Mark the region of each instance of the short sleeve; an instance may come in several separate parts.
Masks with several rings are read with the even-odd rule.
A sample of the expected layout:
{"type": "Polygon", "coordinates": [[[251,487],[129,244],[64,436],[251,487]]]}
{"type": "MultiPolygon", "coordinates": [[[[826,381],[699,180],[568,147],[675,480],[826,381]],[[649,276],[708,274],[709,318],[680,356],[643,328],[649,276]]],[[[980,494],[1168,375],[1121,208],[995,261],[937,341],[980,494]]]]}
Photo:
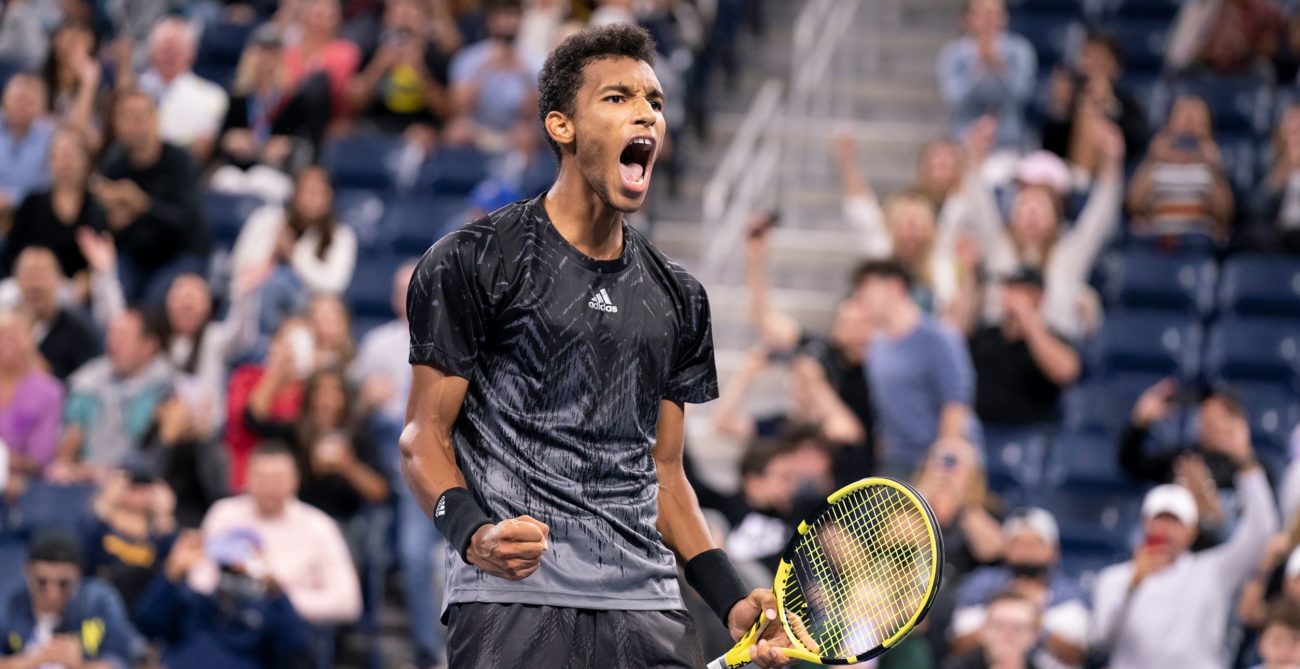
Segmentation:
{"type": "Polygon", "coordinates": [[[673,401],[683,403],[703,403],[718,398],[718,385],[711,328],[711,318],[707,295],[702,287],[692,281],[688,295],[688,314],[682,328],[664,398],[673,401]]]}
{"type": "Polygon", "coordinates": [[[936,362],[939,366],[935,371],[941,401],[944,405],[955,404],[972,405],[975,383],[974,371],[969,352],[965,343],[956,332],[940,325],[936,339],[937,355],[936,362]]]}
{"type": "Polygon", "coordinates": [[[432,366],[452,375],[470,379],[477,355],[484,341],[488,297],[470,268],[480,270],[473,247],[474,238],[462,231],[448,236],[432,247],[421,260],[409,284],[407,310],[410,333],[409,364],[432,366]]]}

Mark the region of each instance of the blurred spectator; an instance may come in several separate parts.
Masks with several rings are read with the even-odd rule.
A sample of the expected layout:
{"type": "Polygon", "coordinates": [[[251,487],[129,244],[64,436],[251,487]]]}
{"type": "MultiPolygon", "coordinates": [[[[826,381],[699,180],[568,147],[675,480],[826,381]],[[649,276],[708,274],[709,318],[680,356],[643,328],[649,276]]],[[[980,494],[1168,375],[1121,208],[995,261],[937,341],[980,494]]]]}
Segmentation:
{"type": "Polygon", "coordinates": [[[313,336],[315,347],[315,369],[334,367],[344,369],[351,363],[354,353],[354,345],[352,339],[350,314],[347,307],[338,296],[317,294],[310,299],[306,314],[313,336]]]}
{"type": "Polygon", "coordinates": [[[1023,595],[1013,592],[1007,592],[994,597],[987,605],[986,619],[979,632],[979,647],[966,655],[952,658],[944,665],[946,669],[1045,669],[1046,665],[1031,656],[1031,652],[1040,636],[1040,608],[1035,602],[1023,595]]]}
{"type": "Polygon", "coordinates": [[[1142,481],[1162,483],[1180,482],[1196,495],[1201,546],[1218,542],[1226,520],[1219,492],[1235,488],[1236,470],[1232,454],[1250,445],[1249,418],[1239,399],[1221,387],[1198,401],[1196,414],[1197,434],[1195,444],[1151,445],[1152,427],[1174,414],[1180,401],[1188,401],[1185,391],[1181,393],[1177,380],[1165,379],[1147,389],[1135,403],[1128,428],[1124,432],[1119,453],[1119,464],[1130,475],[1142,481]]]}
{"type": "Polygon", "coordinates": [[[486,0],[485,11],[488,38],[461,49],[452,61],[450,71],[453,105],[461,127],[454,129],[452,143],[474,142],[482,149],[493,152],[503,151],[513,143],[511,135],[535,137],[536,80],[542,64],[534,54],[526,53],[516,44],[522,15],[520,0],[486,0]]]}
{"type": "Polygon", "coordinates": [[[518,37],[519,46],[522,51],[538,58],[544,58],[560,41],[564,25],[571,20],[572,3],[565,0],[526,0],[524,7],[518,37]]]}
{"type": "Polygon", "coordinates": [[[293,318],[284,320],[271,340],[263,364],[245,364],[233,371],[228,388],[225,439],[230,458],[231,490],[243,491],[248,457],[260,439],[247,423],[246,410],[252,405],[258,405],[257,413],[267,420],[291,422],[300,414],[305,380],[315,369],[315,341],[309,326],[303,319],[293,318]]]}
{"type": "Polygon", "coordinates": [[[1300,666],[1300,604],[1293,602],[1281,602],[1271,607],[1259,643],[1259,653],[1264,661],[1254,669],[1283,669],[1300,666]]]}
{"type": "Polygon", "coordinates": [[[948,633],[963,579],[978,566],[998,561],[1003,555],[1004,538],[998,521],[993,515],[995,501],[988,491],[981,451],[965,439],[941,439],[931,447],[926,458],[912,478],[913,485],[931,505],[944,539],[944,580],[927,622],[926,637],[937,661],[941,661],[949,641],[948,633]]]}
{"type": "Polygon", "coordinates": [[[162,573],[156,576],[136,606],[136,619],[142,632],[163,642],[162,662],[165,666],[192,669],[288,669],[307,666],[303,661],[310,648],[310,632],[273,576],[265,573],[257,536],[248,531],[234,530],[210,539],[208,553],[220,571],[214,591],[205,595],[187,586],[186,575],[205,558],[204,538],[197,532],[182,532],[169,553],[162,573]]]}
{"type": "Polygon", "coordinates": [[[898,475],[914,467],[923,460],[931,444],[942,438],[963,438],[978,432],[978,426],[971,412],[975,379],[969,355],[957,332],[921,310],[910,295],[911,277],[898,262],[887,261],[868,261],[857,273],[857,298],[873,331],[865,355],[868,362],[866,373],[874,407],[884,473],[898,475]]]}
{"type": "Polygon", "coordinates": [[[980,637],[989,623],[989,608],[999,593],[1009,591],[1022,596],[1040,612],[1042,631],[1034,642],[1033,665],[1045,669],[1081,666],[1085,657],[1088,619],[1087,594],[1077,583],[1058,569],[1060,552],[1058,527],[1052,515],[1043,509],[1029,508],[1014,514],[1002,525],[1005,539],[1004,564],[977,569],[963,583],[957,595],[957,607],[952,624],[952,652],[959,653],[982,641],[980,637]]]}
{"type": "Polygon", "coordinates": [[[980,420],[986,423],[1010,425],[1048,424],[1055,420],[1062,389],[1074,383],[1081,371],[1080,356],[1063,336],[1053,331],[1042,316],[1044,283],[1042,274],[1033,269],[1023,268],[1004,281],[1002,292],[1002,322],[997,325],[983,325],[970,334],[968,342],[976,379],[975,410],[980,420]]]}
{"type": "MultiPolygon", "coordinates": [[[[214,505],[202,524],[203,535],[211,540],[235,529],[251,530],[259,537],[267,574],[282,588],[300,617],[315,626],[355,622],[361,611],[360,585],[346,543],[336,524],[323,512],[295,499],[299,481],[294,455],[284,446],[272,442],[259,446],[248,461],[248,494],[222,500],[214,505]]],[[[219,580],[217,565],[207,559],[191,572],[189,582],[198,592],[211,592],[219,580]]]]}
{"type": "Polygon", "coordinates": [[[1284,19],[1280,6],[1273,0],[1224,0],[1220,2],[1184,2],[1170,32],[1166,56],[1166,65],[1175,72],[1192,71],[1221,76],[1271,76],[1270,61],[1277,50],[1283,35],[1284,19]]]}
{"type": "Polygon", "coordinates": [[[751,442],[740,462],[741,491],[729,509],[721,509],[733,526],[726,542],[727,553],[738,562],[755,562],[766,568],[768,580],[774,574],[788,539],[799,519],[815,508],[833,488],[831,449],[819,437],[814,426],[792,426],[775,438],[759,438],[751,442]]]}
{"type": "Polygon", "coordinates": [[[29,545],[25,570],[26,588],[8,593],[0,608],[0,632],[7,641],[0,645],[0,666],[17,668],[34,667],[44,669],[50,667],[89,669],[127,669],[132,666],[131,647],[136,637],[120,597],[111,586],[95,578],[83,578],[83,550],[75,537],[53,532],[39,534],[29,545]]]}
{"type": "Polygon", "coordinates": [[[286,207],[266,206],[255,211],[242,228],[232,252],[232,276],[237,277],[246,272],[271,272],[262,287],[260,327],[263,332],[272,332],[284,315],[299,313],[305,308],[307,295],[315,293],[340,295],[350,282],[357,255],[357,239],[351,228],[337,220],[333,211],[334,191],[324,168],[310,167],[299,172],[295,192],[286,207]]]}
{"type": "Polygon", "coordinates": [[[315,99],[310,86],[291,91],[279,54],[283,43],[272,25],[265,24],[254,31],[240,59],[229,105],[220,127],[217,160],[224,164],[212,174],[211,186],[216,190],[255,194],[271,202],[284,202],[292,191],[292,183],[287,175],[299,163],[314,156],[324,136],[329,119],[326,86],[321,82],[319,94],[315,99]]]}
{"type": "Polygon", "coordinates": [[[289,88],[310,97],[315,103],[315,89],[324,83],[329,93],[329,102],[333,117],[338,117],[346,111],[346,96],[349,81],[356,72],[361,58],[360,50],[355,44],[339,37],[338,32],[342,16],[339,0],[299,0],[294,25],[296,40],[285,44],[281,53],[289,88]]]}
{"type": "Polygon", "coordinates": [[[127,469],[114,471],[98,492],[93,505],[96,521],[89,535],[86,571],[111,584],[121,596],[128,610],[133,609],[136,600],[162,566],[162,561],[176,538],[177,524],[174,514],[176,498],[170,487],[146,466],[135,465],[127,469]]]}
{"type": "Polygon", "coordinates": [[[118,70],[135,69],[143,69],[147,53],[148,42],[153,27],[182,5],[183,0],[103,0],[102,9],[111,23],[111,33],[114,37],[114,56],[118,61],[118,70]]]}
{"type": "Polygon", "coordinates": [[[46,93],[44,83],[36,75],[18,72],[4,86],[0,109],[0,150],[6,158],[0,162],[0,216],[6,216],[20,205],[29,192],[42,189],[48,185],[49,175],[46,163],[50,142],[55,130],[54,124],[45,117],[46,93]]]}
{"type": "Polygon", "coordinates": [[[24,0],[10,0],[0,11],[0,59],[19,64],[22,68],[27,69],[37,66],[48,48],[48,37],[42,14],[41,3],[24,0]]]}
{"type": "Polygon", "coordinates": [[[1132,230],[1135,234],[1170,235],[1193,233],[1208,235],[1222,241],[1227,239],[1235,208],[1232,189],[1224,173],[1221,152],[1212,135],[1210,112],[1204,100],[1194,95],[1182,95],[1174,101],[1166,126],[1152,138],[1148,152],[1130,182],[1127,205],[1134,218],[1132,230]]]}
{"type": "Polygon", "coordinates": [[[946,44],[938,57],[938,75],[942,97],[952,113],[951,125],[954,136],[962,136],[980,118],[986,115],[996,116],[998,121],[997,147],[1018,149],[1030,140],[1025,122],[1025,110],[1032,98],[1036,81],[1037,58],[1033,47],[1024,37],[1006,32],[1007,15],[1003,0],[968,0],[965,11],[965,36],[946,44]]]}
{"type": "Polygon", "coordinates": [[[354,407],[344,376],[338,369],[326,368],[313,374],[306,382],[301,415],[293,423],[269,419],[269,407],[260,402],[250,403],[246,411],[246,418],[250,427],[263,438],[289,444],[294,453],[301,476],[298,498],[323,511],[340,523],[346,533],[359,517],[365,503],[380,504],[389,498],[388,482],[381,473],[385,468],[376,449],[355,427],[354,407]]]}
{"type": "Polygon", "coordinates": [[[33,341],[31,320],[25,312],[0,310],[0,441],[8,451],[9,478],[40,478],[45,467],[53,461],[57,451],[63,403],[63,389],[58,380],[39,367],[37,350],[33,341]]]}
{"type": "Polygon", "coordinates": [[[96,56],[98,44],[93,30],[89,24],[70,18],[55,29],[41,73],[47,87],[49,110],[62,126],[82,134],[84,143],[94,152],[100,148],[102,141],[101,117],[107,105],[109,91],[103,75],[103,68],[96,56]]]}
{"type": "Polygon", "coordinates": [[[349,379],[359,390],[359,404],[363,416],[375,410],[384,419],[395,422],[404,422],[407,397],[411,380],[411,369],[409,363],[391,352],[409,346],[409,330],[406,314],[406,299],[409,285],[418,262],[410,259],[396,269],[392,282],[392,305],[394,319],[372,329],[363,338],[357,354],[348,370],[349,379]]]}
{"type": "Polygon", "coordinates": [[[51,179],[49,189],[28,194],[14,213],[13,223],[0,256],[0,273],[11,274],[17,256],[26,248],[36,246],[49,248],[56,255],[62,273],[69,277],[77,277],[89,268],[75,238],[83,227],[97,233],[107,228],[105,213],[96,200],[88,194],[87,186],[91,163],[91,156],[80,134],[64,129],[55,133],[51,139],[48,154],[48,168],[51,179]]]}
{"type": "Polygon", "coordinates": [[[202,163],[212,154],[221,123],[226,114],[229,101],[226,93],[220,86],[199,77],[192,70],[197,50],[197,35],[195,27],[180,18],[170,17],[154,26],[149,39],[149,68],[139,79],[139,88],[150,95],[157,103],[160,134],[164,141],[190,151],[197,162],[202,163]]]}
{"type": "Polygon", "coordinates": [[[158,323],[138,310],[129,309],[113,320],[106,337],[106,354],[87,363],[71,377],[57,465],[69,466],[82,463],[97,469],[120,466],[139,448],[141,439],[149,427],[157,405],[170,394],[175,377],[175,371],[160,354],[161,336],[158,323]]]}
{"type": "Polygon", "coordinates": [[[369,58],[359,73],[349,84],[349,96],[352,108],[361,114],[364,123],[386,133],[418,132],[426,135],[427,148],[431,148],[432,132],[442,127],[451,113],[451,99],[447,88],[449,57],[436,43],[429,40],[430,2],[415,0],[389,0],[384,14],[382,34],[379,47],[369,58]]]}
{"type": "Polygon", "coordinates": [[[906,190],[892,195],[881,205],[857,163],[856,142],[849,136],[838,138],[834,147],[844,195],[843,212],[845,220],[861,234],[861,244],[865,257],[875,259],[893,258],[905,266],[915,280],[913,295],[924,310],[930,313],[941,313],[954,295],[956,277],[952,274],[953,264],[935,249],[939,234],[935,203],[929,194],[918,190],[906,190]]]}
{"type": "MultiPolygon", "coordinates": [[[[951,196],[960,192],[965,169],[962,147],[950,139],[934,139],[922,146],[914,183],[908,190],[923,195],[939,213],[939,219],[944,220],[943,214],[951,196]]],[[[852,133],[842,132],[832,137],[834,157],[839,174],[843,197],[842,207],[845,218],[856,226],[866,228],[866,224],[884,217],[876,195],[860,165],[859,146],[856,138],[852,133]]]]}
{"type": "Polygon", "coordinates": [[[1091,139],[1096,136],[1095,123],[1112,123],[1120,129],[1129,155],[1139,155],[1144,152],[1149,130],[1146,112],[1127,88],[1119,82],[1123,68],[1122,45],[1117,37],[1091,31],[1083,44],[1074,69],[1055,68],[1049,82],[1042,134],[1043,148],[1067,160],[1074,169],[1090,177],[1099,172],[1106,162],[1100,146],[1091,139]]]}
{"type": "Polygon", "coordinates": [[[1265,173],[1251,198],[1252,208],[1251,222],[1255,245],[1267,248],[1280,248],[1294,255],[1300,255],[1300,105],[1290,105],[1284,112],[1277,127],[1272,145],[1272,168],[1265,173]]]}
{"type": "Polygon", "coordinates": [[[154,102],[144,93],[134,92],[121,95],[116,102],[114,119],[115,143],[107,149],[100,166],[101,177],[92,178],[91,191],[103,207],[119,253],[119,272],[127,299],[154,305],[161,304],[172,279],[181,273],[205,271],[209,238],[199,205],[197,168],[186,152],[162,141],[154,102]]]}
{"type": "Polygon", "coordinates": [[[37,342],[38,350],[54,376],[64,382],[75,371],[102,351],[99,335],[77,311],[60,305],[60,293],[64,278],[60,271],[58,261],[54,254],[46,248],[32,246],[19,253],[14,263],[14,275],[20,294],[20,304],[31,316],[33,323],[33,335],[37,342]]]}
{"type": "Polygon", "coordinates": [[[1191,492],[1175,484],[1163,484],[1149,492],[1142,506],[1145,537],[1130,561],[1107,568],[1098,576],[1093,599],[1094,606],[1090,637],[1093,647],[1110,653],[1109,667],[1120,669],[1172,666],[1194,669],[1224,666],[1225,635],[1233,603],[1232,594],[1243,584],[1254,567],[1270,534],[1277,528],[1278,520],[1268,482],[1247,441],[1236,441],[1230,456],[1237,470],[1236,484],[1243,501],[1243,513],[1231,537],[1221,546],[1195,553],[1188,552],[1197,532],[1197,504],[1191,492]]]}
{"type": "Polygon", "coordinates": [[[1300,544],[1296,544],[1298,527],[1293,523],[1286,532],[1275,535],[1268,541],[1250,578],[1241,591],[1236,613],[1238,620],[1248,633],[1260,631],[1266,623],[1270,606],[1281,601],[1300,606],[1300,544]]]}
{"type": "Polygon", "coordinates": [[[229,495],[229,466],[225,449],[214,441],[207,425],[200,425],[196,417],[197,409],[179,393],[174,393],[158,404],[151,424],[143,439],[138,459],[145,463],[167,483],[175,495],[176,519],[180,527],[198,527],[212,503],[229,495]]]}
{"type": "MultiPolygon", "coordinates": [[[[1001,300],[998,296],[1000,281],[1023,266],[1039,269],[1045,282],[1042,312],[1046,324],[1058,333],[1075,340],[1083,336],[1086,322],[1080,306],[1087,292],[1087,282],[1097,257],[1118,226],[1122,199],[1124,144],[1119,131],[1110,124],[1097,124],[1095,137],[1105,161],[1078,220],[1067,232],[1063,230],[1060,192],[1040,183],[1023,183],[1014,197],[1008,222],[1004,223],[992,191],[978,179],[966,179],[964,193],[970,203],[969,230],[983,255],[982,266],[987,288],[984,292],[983,321],[1000,322],[1001,300]]],[[[973,165],[982,165],[988,152],[990,128],[985,120],[968,139],[968,157],[973,165]]]]}

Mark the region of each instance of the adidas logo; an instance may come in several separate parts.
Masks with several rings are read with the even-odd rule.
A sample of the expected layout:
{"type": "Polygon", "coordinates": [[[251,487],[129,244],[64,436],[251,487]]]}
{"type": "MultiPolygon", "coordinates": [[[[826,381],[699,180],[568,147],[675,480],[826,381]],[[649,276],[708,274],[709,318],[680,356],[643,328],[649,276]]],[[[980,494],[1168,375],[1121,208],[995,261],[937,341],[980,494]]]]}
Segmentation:
{"type": "Polygon", "coordinates": [[[618,307],[613,304],[605,289],[602,289],[594,295],[588,303],[587,307],[608,313],[618,313],[618,307]]]}
{"type": "Polygon", "coordinates": [[[435,518],[444,516],[446,512],[446,504],[445,497],[440,497],[437,503],[434,515],[435,518]]]}

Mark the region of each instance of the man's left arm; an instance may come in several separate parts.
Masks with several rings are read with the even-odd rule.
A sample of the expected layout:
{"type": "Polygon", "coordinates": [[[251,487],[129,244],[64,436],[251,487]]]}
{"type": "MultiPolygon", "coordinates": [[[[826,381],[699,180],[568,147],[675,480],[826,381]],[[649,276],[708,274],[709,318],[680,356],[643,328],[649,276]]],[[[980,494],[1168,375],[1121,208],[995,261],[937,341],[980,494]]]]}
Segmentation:
{"type": "Polygon", "coordinates": [[[751,651],[755,663],[761,667],[787,666],[793,661],[776,648],[790,645],[781,625],[775,622],[776,600],[771,590],[762,588],[749,591],[723,551],[715,546],[693,490],[687,480],[683,462],[684,446],[684,406],[676,400],[661,400],[656,444],[652,452],[658,477],[658,511],[657,526],[666,545],[678,555],[685,565],[686,578],[725,623],[734,639],[740,639],[763,613],[773,620],[759,642],[751,651]]]}
{"type": "Polygon", "coordinates": [[[1026,345],[1035,364],[1045,377],[1058,387],[1064,387],[1073,383],[1078,379],[1081,369],[1080,357],[1072,346],[1056,336],[1048,327],[1038,310],[1033,309],[1025,311],[1021,319],[1026,345]]]}

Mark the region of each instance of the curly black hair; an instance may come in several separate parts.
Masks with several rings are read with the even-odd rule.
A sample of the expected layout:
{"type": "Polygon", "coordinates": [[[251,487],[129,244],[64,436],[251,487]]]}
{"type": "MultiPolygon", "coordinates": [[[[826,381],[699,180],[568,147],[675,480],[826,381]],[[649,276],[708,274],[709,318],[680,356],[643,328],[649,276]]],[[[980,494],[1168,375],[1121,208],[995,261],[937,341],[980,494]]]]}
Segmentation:
{"type": "MultiPolygon", "coordinates": [[[[539,75],[538,114],[543,121],[552,110],[571,116],[575,113],[576,94],[582,84],[584,67],[590,62],[601,59],[623,57],[643,61],[653,67],[655,60],[655,44],[649,33],[641,27],[625,24],[617,24],[584,31],[567,38],[549,55],[539,75]]],[[[547,135],[547,140],[559,162],[561,154],[559,145],[547,135]]]]}

